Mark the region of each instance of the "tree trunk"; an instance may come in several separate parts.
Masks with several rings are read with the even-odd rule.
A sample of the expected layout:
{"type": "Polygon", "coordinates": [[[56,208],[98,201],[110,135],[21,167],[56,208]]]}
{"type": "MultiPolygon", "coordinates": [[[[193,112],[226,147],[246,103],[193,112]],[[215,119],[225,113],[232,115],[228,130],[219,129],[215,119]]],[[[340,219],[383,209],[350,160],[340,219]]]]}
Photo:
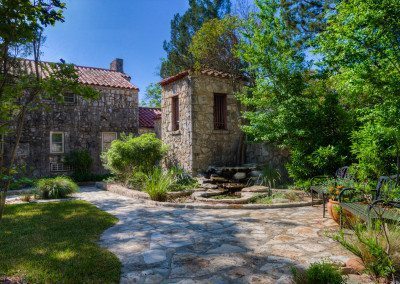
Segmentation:
{"type": "Polygon", "coordinates": [[[11,183],[11,181],[10,177],[12,173],[12,169],[14,165],[16,157],[16,153],[21,137],[25,119],[26,112],[27,110],[26,106],[23,106],[20,115],[18,119],[17,126],[15,141],[14,146],[12,150],[9,163],[5,172],[5,174],[8,178],[7,179],[3,184],[4,187],[1,189],[0,200],[0,223],[1,221],[4,213],[6,197],[11,183]]]}

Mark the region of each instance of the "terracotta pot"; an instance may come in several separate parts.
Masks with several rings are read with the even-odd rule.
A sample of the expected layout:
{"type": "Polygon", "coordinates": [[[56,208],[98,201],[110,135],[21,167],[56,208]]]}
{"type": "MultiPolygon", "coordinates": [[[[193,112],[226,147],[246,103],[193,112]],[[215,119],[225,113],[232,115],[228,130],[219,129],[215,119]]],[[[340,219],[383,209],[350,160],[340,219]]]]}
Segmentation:
{"type": "Polygon", "coordinates": [[[329,214],[334,221],[338,223],[339,223],[340,214],[339,213],[340,205],[339,207],[339,202],[331,199],[330,198],[328,204],[327,202],[327,207],[329,214]]]}

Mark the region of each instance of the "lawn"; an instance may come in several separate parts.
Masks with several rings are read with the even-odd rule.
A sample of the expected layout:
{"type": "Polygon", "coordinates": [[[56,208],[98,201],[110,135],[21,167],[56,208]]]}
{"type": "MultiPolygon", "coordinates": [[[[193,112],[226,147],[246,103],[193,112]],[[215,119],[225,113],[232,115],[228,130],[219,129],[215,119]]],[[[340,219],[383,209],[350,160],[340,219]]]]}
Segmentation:
{"type": "Polygon", "coordinates": [[[7,205],[4,218],[0,223],[0,277],[5,276],[20,276],[30,283],[118,283],[120,276],[120,263],[116,256],[101,247],[96,243],[103,231],[116,223],[117,219],[111,215],[98,209],[89,203],[81,201],[68,201],[57,203],[7,205]]]}

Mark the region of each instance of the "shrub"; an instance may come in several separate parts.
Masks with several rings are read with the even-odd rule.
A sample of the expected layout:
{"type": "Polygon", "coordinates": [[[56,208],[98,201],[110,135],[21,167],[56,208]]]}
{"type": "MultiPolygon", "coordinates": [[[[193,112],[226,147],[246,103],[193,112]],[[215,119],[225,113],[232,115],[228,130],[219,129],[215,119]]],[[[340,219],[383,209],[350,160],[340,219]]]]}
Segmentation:
{"type": "Polygon", "coordinates": [[[34,185],[34,180],[31,179],[26,177],[23,177],[14,181],[10,184],[10,190],[16,190],[21,189],[25,187],[30,187],[34,185]]]}
{"type": "Polygon", "coordinates": [[[55,199],[68,197],[67,196],[72,193],[78,191],[78,187],[77,184],[67,177],[56,177],[54,178],[47,178],[41,179],[36,182],[36,194],[39,198],[46,199],[55,199]]]}
{"type": "Polygon", "coordinates": [[[341,243],[344,247],[362,259],[367,270],[376,277],[383,277],[387,278],[396,272],[400,267],[400,230],[395,225],[390,227],[385,226],[385,233],[382,229],[379,221],[373,226],[367,226],[363,224],[356,224],[354,228],[354,234],[346,236],[342,231],[337,234],[334,239],[341,243]]]}
{"type": "Polygon", "coordinates": [[[173,183],[173,177],[170,172],[164,172],[159,168],[155,168],[152,173],[150,173],[147,177],[146,181],[144,183],[144,191],[148,193],[151,199],[157,201],[165,201],[167,198],[167,193],[169,189],[173,183]]]}
{"type": "Polygon", "coordinates": [[[326,262],[322,262],[316,263],[311,264],[309,268],[305,270],[300,270],[292,267],[292,272],[294,280],[294,283],[299,284],[344,284],[345,280],[341,273],[341,272],[338,266],[334,264],[326,262]]]}
{"type": "Polygon", "coordinates": [[[127,183],[129,187],[137,190],[141,190],[141,188],[147,179],[147,175],[144,173],[140,171],[135,171],[128,179],[127,183]]]}
{"type": "Polygon", "coordinates": [[[146,174],[152,173],[158,162],[162,159],[166,152],[166,147],[160,139],[156,138],[155,133],[147,133],[137,137],[133,137],[132,135],[122,135],[121,139],[113,141],[108,151],[103,153],[102,157],[104,166],[112,172],[120,180],[125,183],[132,174],[134,172],[142,172],[146,174]]]}
{"type": "Polygon", "coordinates": [[[90,171],[93,160],[88,150],[84,149],[78,149],[80,150],[76,150],[72,151],[65,156],[65,161],[64,163],[72,168],[73,170],[72,178],[76,181],[89,181],[91,180],[93,176],[90,171]]]}
{"type": "Polygon", "coordinates": [[[173,179],[173,183],[170,187],[169,191],[177,191],[189,189],[192,189],[198,186],[198,182],[190,175],[183,170],[182,168],[176,167],[172,167],[169,171],[173,179]]]}

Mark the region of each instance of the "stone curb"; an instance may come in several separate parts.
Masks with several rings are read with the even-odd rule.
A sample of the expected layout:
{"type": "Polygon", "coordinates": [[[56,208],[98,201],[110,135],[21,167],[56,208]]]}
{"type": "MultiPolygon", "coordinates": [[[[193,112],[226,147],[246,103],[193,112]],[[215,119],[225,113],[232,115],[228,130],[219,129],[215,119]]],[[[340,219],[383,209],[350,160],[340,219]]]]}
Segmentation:
{"type": "Polygon", "coordinates": [[[112,192],[129,198],[143,199],[146,204],[154,206],[177,208],[194,209],[240,209],[244,210],[265,209],[273,209],[286,208],[303,207],[322,204],[322,200],[315,200],[314,203],[310,202],[302,202],[270,204],[266,205],[260,204],[206,204],[181,203],[163,202],[154,201],[150,200],[149,196],[145,193],[125,188],[123,186],[115,184],[109,184],[102,182],[97,182],[96,185],[97,188],[112,192]]]}
{"type": "Polygon", "coordinates": [[[287,203],[275,204],[266,205],[258,204],[201,204],[179,203],[164,202],[150,201],[145,201],[150,205],[154,205],[162,207],[182,208],[189,209],[239,209],[243,210],[266,209],[274,209],[285,208],[304,207],[314,205],[322,204],[322,201],[314,201],[314,203],[308,202],[287,203]]]}
{"type": "Polygon", "coordinates": [[[127,197],[133,198],[146,199],[146,200],[150,199],[149,195],[146,193],[126,188],[124,186],[117,184],[114,183],[96,182],[95,186],[100,189],[108,191],[127,197]]]}

